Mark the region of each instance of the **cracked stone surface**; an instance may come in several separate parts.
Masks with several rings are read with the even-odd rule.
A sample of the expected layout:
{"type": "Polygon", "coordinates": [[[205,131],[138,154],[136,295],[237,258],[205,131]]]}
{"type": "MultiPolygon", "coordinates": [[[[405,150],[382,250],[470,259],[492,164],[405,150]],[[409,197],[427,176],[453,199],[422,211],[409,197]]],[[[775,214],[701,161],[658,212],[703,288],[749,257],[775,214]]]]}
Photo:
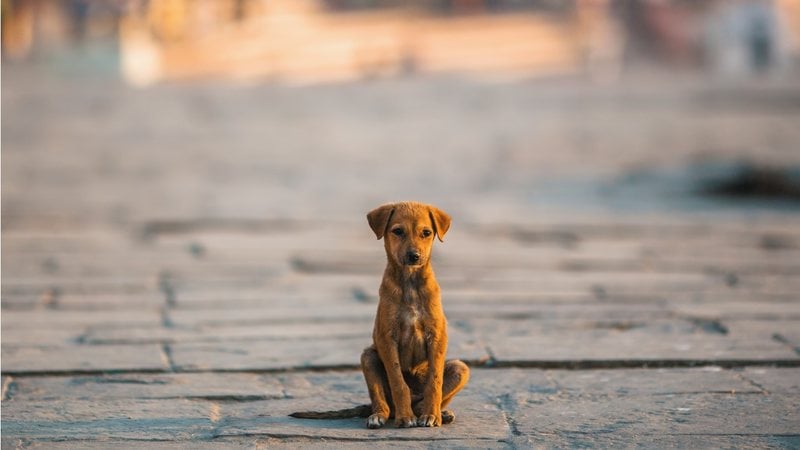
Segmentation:
{"type": "Polygon", "coordinates": [[[108,449],[399,448],[697,447],[800,448],[800,216],[791,202],[779,207],[694,198],[682,184],[662,197],[625,197],[627,187],[659,171],[706,159],[733,159],[798,166],[799,112],[796,82],[728,87],[697,80],[685,84],[632,82],[625,86],[587,86],[569,81],[484,83],[471,79],[414,78],[327,86],[235,86],[211,83],[132,89],[102,77],[93,81],[43,74],[34,67],[9,65],[3,72],[2,285],[2,448],[108,449]],[[434,264],[449,322],[449,357],[464,359],[472,368],[471,381],[453,403],[456,423],[435,429],[366,429],[363,419],[313,421],[290,418],[291,411],[347,408],[368,402],[359,367],[359,353],[369,345],[384,255],[363,217],[372,206],[401,197],[436,202],[455,218],[444,242],[435,244],[434,264]],[[742,91],[760,102],[698,106],[696,96],[742,91]],[[592,178],[604,180],[595,196],[574,198],[592,178]]]}

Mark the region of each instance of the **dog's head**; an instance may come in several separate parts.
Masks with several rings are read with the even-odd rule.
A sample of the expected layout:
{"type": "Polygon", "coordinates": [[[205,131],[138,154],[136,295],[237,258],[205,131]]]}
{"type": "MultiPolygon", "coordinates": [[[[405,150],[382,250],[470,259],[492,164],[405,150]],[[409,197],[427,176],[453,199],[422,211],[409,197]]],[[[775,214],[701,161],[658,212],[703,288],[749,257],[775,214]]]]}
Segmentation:
{"type": "Polygon", "coordinates": [[[449,215],[434,206],[413,202],[402,202],[383,205],[375,209],[367,214],[368,223],[379,240],[383,237],[388,258],[397,265],[411,268],[424,266],[429,263],[434,236],[441,241],[449,228],[451,220],[449,215]]]}

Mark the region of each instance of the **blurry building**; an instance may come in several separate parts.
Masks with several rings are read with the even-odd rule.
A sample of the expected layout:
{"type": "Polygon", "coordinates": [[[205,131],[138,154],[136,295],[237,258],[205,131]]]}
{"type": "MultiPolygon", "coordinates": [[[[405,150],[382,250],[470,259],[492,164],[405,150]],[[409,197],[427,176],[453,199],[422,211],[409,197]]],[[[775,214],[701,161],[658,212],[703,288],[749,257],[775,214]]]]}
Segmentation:
{"type": "Polygon", "coordinates": [[[719,74],[732,75],[746,75],[768,71],[779,72],[796,66],[800,53],[800,0],[617,0],[618,9],[625,24],[627,49],[636,56],[675,65],[705,67],[719,74]]]}
{"type": "MultiPolygon", "coordinates": [[[[298,82],[376,77],[415,72],[482,71],[504,73],[559,73],[574,70],[576,57],[569,31],[556,11],[545,14],[499,14],[494,11],[504,11],[503,3],[461,0],[417,2],[410,6],[400,6],[401,2],[379,1],[250,0],[226,1],[151,0],[145,7],[125,18],[123,41],[133,38],[133,45],[123,43],[123,48],[136,54],[135,60],[151,59],[150,55],[157,55],[159,77],[169,79],[207,77],[279,79],[298,82]]],[[[134,79],[142,74],[130,74],[134,79]]]]}
{"type": "Polygon", "coordinates": [[[796,44],[789,32],[791,17],[800,13],[796,8],[797,3],[788,1],[774,2],[762,0],[750,0],[733,2],[716,2],[713,6],[713,12],[706,24],[704,39],[709,63],[717,73],[727,76],[766,72],[787,67],[791,61],[793,51],[792,47],[796,44]],[[786,14],[779,14],[783,10],[786,14]]]}
{"type": "Polygon", "coordinates": [[[22,59],[90,41],[116,38],[124,0],[0,0],[0,12],[2,16],[2,50],[4,59],[22,59]]]}
{"type": "Polygon", "coordinates": [[[795,68],[800,52],[800,0],[190,0],[2,0],[3,58],[9,60],[29,58],[60,48],[102,38],[118,42],[121,74],[133,84],[196,78],[276,79],[299,82],[377,77],[413,73],[470,72],[530,75],[586,73],[594,78],[614,78],[630,61],[651,60],[660,64],[706,68],[730,76],[795,68]]]}

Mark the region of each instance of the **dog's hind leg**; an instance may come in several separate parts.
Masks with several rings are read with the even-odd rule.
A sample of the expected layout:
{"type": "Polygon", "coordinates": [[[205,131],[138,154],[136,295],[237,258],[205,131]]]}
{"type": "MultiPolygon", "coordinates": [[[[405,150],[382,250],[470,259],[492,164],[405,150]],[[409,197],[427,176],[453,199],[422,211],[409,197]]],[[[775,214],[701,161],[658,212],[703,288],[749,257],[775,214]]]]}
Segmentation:
{"type": "Polygon", "coordinates": [[[445,424],[451,423],[455,420],[455,416],[452,411],[445,409],[453,398],[466,384],[469,378],[470,371],[468,366],[459,360],[450,360],[445,363],[442,393],[442,423],[445,424]]]}

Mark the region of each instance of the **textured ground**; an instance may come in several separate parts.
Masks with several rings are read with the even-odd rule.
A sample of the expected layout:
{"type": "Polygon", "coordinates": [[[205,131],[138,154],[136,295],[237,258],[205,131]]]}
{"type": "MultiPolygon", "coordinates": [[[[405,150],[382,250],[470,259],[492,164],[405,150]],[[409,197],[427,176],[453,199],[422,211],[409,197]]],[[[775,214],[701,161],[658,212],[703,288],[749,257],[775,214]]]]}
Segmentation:
{"type": "Polygon", "coordinates": [[[310,87],[181,85],[132,90],[103,77],[45,76],[34,69],[10,65],[3,72],[2,444],[9,448],[182,448],[329,447],[343,442],[352,447],[496,448],[505,447],[800,447],[800,217],[796,201],[711,199],[697,195],[697,165],[750,161],[787,165],[800,164],[800,86],[791,80],[725,85],[702,79],[642,81],[636,77],[618,86],[586,86],[576,82],[488,82],[449,77],[310,87]],[[434,202],[454,216],[453,229],[435,249],[435,265],[449,322],[450,356],[465,359],[474,368],[471,382],[453,404],[457,423],[439,429],[365,430],[362,420],[306,421],[286,417],[294,410],[350,407],[368,400],[357,366],[360,350],[368,344],[384,256],[363,216],[370,208],[395,198],[434,202]]]}

